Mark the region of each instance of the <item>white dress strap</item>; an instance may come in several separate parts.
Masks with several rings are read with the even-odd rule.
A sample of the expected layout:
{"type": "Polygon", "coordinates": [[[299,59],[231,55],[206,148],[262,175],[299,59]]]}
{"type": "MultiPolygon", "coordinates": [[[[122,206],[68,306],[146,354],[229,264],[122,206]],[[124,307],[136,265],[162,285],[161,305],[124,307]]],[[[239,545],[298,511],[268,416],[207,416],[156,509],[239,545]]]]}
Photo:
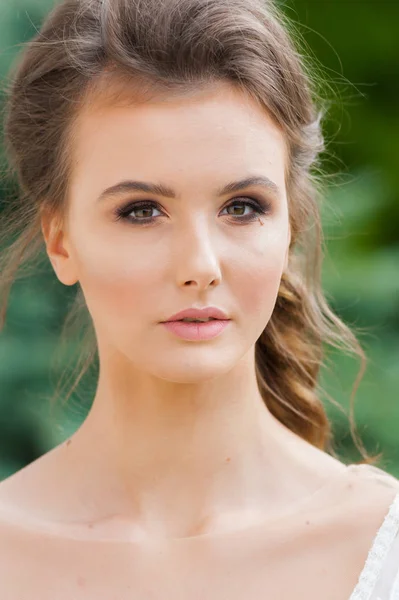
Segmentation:
{"type": "MultiPolygon", "coordinates": [[[[380,576],[385,562],[399,530],[399,491],[395,496],[392,502],[381,526],[376,534],[357,584],[351,595],[349,600],[371,600],[373,591],[380,576]]],[[[391,600],[391,598],[380,598],[378,597],[374,600],[391,600]]],[[[398,593],[392,600],[399,600],[399,588],[398,593]]]]}

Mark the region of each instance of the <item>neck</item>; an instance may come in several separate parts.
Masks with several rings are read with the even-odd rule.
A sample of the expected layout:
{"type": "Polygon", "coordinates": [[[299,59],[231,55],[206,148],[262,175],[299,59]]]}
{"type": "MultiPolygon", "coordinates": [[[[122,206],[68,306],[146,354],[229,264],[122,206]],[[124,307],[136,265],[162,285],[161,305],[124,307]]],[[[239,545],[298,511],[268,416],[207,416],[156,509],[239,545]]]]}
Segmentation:
{"type": "Polygon", "coordinates": [[[103,371],[100,376],[96,396],[88,416],[73,438],[68,450],[70,458],[74,458],[75,475],[86,488],[81,494],[91,518],[102,519],[111,514],[128,521],[149,536],[184,537],[222,529],[230,522],[249,525],[281,507],[282,502],[295,502],[296,497],[321,486],[320,474],[311,469],[314,453],[323,454],[280,424],[268,410],[257,388],[253,364],[243,363],[225,375],[205,382],[188,384],[172,383],[154,378],[103,371]]]}

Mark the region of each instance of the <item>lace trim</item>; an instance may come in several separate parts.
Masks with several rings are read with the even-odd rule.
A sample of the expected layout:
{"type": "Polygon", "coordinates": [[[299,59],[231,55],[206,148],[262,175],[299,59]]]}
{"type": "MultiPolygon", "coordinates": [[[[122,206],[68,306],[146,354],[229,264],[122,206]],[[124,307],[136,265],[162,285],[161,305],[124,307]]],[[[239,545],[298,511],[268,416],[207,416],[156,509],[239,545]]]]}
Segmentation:
{"type": "Polygon", "coordinates": [[[370,549],[363,569],[359,577],[358,582],[349,599],[350,600],[369,600],[379,576],[380,576],[384,562],[387,556],[399,529],[399,491],[394,498],[390,506],[387,514],[374,539],[371,549],[370,549]]]}
{"type": "Polygon", "coordinates": [[[389,596],[389,600],[399,600],[399,571],[398,571],[394,581],[393,587],[391,591],[391,595],[389,596]]]}

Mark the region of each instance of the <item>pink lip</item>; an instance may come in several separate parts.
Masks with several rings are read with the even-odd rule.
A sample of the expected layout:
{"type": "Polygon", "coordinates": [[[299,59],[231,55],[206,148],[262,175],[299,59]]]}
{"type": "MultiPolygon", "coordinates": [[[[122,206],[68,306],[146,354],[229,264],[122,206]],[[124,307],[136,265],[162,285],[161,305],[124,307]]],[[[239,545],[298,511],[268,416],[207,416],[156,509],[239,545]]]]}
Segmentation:
{"type": "Polygon", "coordinates": [[[169,331],[182,339],[193,341],[209,340],[217,336],[227,327],[231,320],[214,320],[207,322],[200,323],[177,321],[169,321],[162,323],[166,328],[169,331]]]}
{"type": "Polygon", "coordinates": [[[164,321],[163,322],[177,321],[186,318],[201,319],[212,318],[220,320],[228,320],[228,315],[221,309],[217,307],[211,306],[200,308],[193,307],[185,309],[173,315],[164,321]]]}

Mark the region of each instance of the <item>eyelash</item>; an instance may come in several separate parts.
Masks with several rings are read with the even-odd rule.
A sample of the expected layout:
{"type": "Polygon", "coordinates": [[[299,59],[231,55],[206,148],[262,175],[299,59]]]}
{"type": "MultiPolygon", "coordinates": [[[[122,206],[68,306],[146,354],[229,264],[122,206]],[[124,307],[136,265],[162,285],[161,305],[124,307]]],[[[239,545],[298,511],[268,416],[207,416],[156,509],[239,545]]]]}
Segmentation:
{"type": "MultiPolygon", "coordinates": [[[[131,217],[130,213],[134,211],[143,209],[154,208],[161,210],[158,203],[153,201],[133,201],[135,202],[130,202],[126,205],[119,207],[115,210],[115,221],[126,221],[134,225],[141,225],[152,224],[157,217],[151,217],[140,219],[136,217],[131,217]]],[[[246,201],[235,199],[224,208],[237,205],[244,205],[249,206],[256,212],[252,214],[239,217],[235,219],[233,215],[233,220],[236,220],[247,223],[256,221],[261,214],[263,215],[271,213],[271,204],[264,201],[260,202],[249,197],[246,201]]]]}

